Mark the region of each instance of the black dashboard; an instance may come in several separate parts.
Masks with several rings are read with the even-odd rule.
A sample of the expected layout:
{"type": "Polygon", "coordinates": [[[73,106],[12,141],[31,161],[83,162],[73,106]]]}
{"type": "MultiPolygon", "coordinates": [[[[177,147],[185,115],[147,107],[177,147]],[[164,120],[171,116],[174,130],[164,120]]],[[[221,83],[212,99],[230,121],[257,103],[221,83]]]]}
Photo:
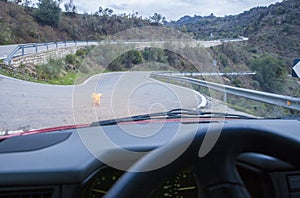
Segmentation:
{"type": "MultiPolygon", "coordinates": [[[[31,135],[19,136],[6,139],[0,142],[0,198],[17,197],[102,197],[108,192],[113,184],[124,174],[125,170],[118,169],[119,164],[124,169],[128,168],[150,151],[168,144],[172,139],[184,137],[188,133],[206,132],[210,124],[206,123],[194,122],[138,123],[80,128],[31,135]],[[135,152],[136,155],[125,156],[123,150],[135,152]],[[111,140],[113,144],[109,144],[100,137],[104,134],[107,139],[111,140]],[[142,134],[137,137],[138,133],[142,134]]],[[[236,161],[236,168],[252,197],[300,197],[300,171],[294,166],[279,159],[259,153],[243,153],[236,161]]],[[[201,197],[201,186],[194,175],[194,168],[178,170],[170,177],[158,182],[157,186],[148,197],[201,197]]],[[[300,144],[300,121],[296,120],[227,120],[221,122],[223,129],[228,129],[241,127],[241,130],[247,128],[279,134],[294,140],[300,144]]],[[[300,154],[295,151],[294,155],[300,163],[300,154]]],[[[282,145],[273,145],[277,148],[282,145]]],[[[270,143],[266,138],[266,144],[270,143]]]]}

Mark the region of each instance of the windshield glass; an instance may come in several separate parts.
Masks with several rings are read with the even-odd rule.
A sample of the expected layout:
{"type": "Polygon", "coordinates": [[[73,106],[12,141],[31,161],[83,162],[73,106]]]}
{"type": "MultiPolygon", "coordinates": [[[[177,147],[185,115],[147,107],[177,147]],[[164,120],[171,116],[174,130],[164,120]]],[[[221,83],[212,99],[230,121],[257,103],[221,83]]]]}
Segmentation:
{"type": "Polygon", "coordinates": [[[159,112],[165,112],[174,109],[187,109],[208,112],[228,113],[259,118],[276,118],[299,114],[300,107],[299,79],[300,75],[299,10],[300,4],[298,0],[253,2],[249,1],[225,1],[193,2],[189,1],[137,2],[108,1],[98,2],[41,0],[37,1],[0,1],[0,98],[0,131],[2,135],[14,132],[67,125],[89,124],[98,121],[159,112]]]}

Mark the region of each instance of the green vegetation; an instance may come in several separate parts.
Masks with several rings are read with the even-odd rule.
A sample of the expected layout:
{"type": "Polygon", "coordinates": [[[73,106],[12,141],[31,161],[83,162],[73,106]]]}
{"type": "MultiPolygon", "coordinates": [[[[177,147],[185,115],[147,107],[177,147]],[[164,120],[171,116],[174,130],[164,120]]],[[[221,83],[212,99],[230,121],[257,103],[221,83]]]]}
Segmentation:
{"type": "Polygon", "coordinates": [[[254,57],[254,54],[248,50],[248,48],[247,43],[243,42],[244,43],[224,43],[219,46],[212,47],[210,48],[212,56],[217,62],[217,64],[222,72],[230,72],[245,71],[249,71],[248,67],[251,61],[254,57]]]}
{"type": "Polygon", "coordinates": [[[54,59],[50,58],[47,64],[39,65],[22,65],[17,68],[13,68],[9,66],[3,65],[0,69],[0,73],[4,75],[23,80],[41,83],[53,84],[64,85],[73,85],[77,79],[83,77],[82,80],[86,79],[88,75],[97,74],[95,73],[89,73],[90,71],[81,64],[84,58],[83,54],[84,55],[88,53],[92,48],[90,46],[83,49],[77,50],[76,54],[68,54],[65,58],[61,59],[54,59]]]}
{"type": "Polygon", "coordinates": [[[50,59],[47,64],[37,66],[37,77],[40,79],[47,80],[45,81],[53,79],[58,78],[61,73],[62,70],[65,63],[61,60],[58,60],[50,59]]]}
{"type": "Polygon", "coordinates": [[[238,96],[229,95],[231,96],[227,96],[227,102],[228,106],[238,111],[244,112],[254,116],[267,118],[270,117],[270,118],[279,117],[285,114],[288,110],[285,109],[278,106],[264,103],[249,99],[245,98],[242,98],[238,96]]]}
{"type": "Polygon", "coordinates": [[[67,72],[63,77],[59,77],[52,79],[47,82],[50,84],[65,85],[74,85],[75,83],[76,78],[77,80],[77,75],[79,75],[75,72],[67,72]]]}
{"type": "MultiPolygon", "coordinates": [[[[109,64],[108,69],[112,71],[121,70],[129,70],[140,64],[145,63],[155,63],[168,64],[175,67],[177,66],[168,61],[168,57],[172,55],[165,50],[160,48],[146,48],[141,51],[139,50],[133,50],[126,52],[128,53],[123,54],[116,58],[113,62],[109,64]]],[[[170,59],[171,61],[171,56],[170,59]]]]}
{"type": "Polygon", "coordinates": [[[285,79],[287,75],[287,73],[284,62],[273,56],[268,55],[264,55],[255,59],[251,62],[250,67],[253,71],[256,71],[256,75],[255,75],[254,79],[258,81],[262,90],[269,92],[282,92],[284,87],[282,85],[285,83],[282,81],[278,81],[278,79],[285,79]]]}
{"type": "Polygon", "coordinates": [[[61,10],[59,7],[59,2],[57,2],[53,0],[39,0],[38,6],[39,7],[35,10],[34,15],[38,22],[42,24],[43,25],[47,25],[55,27],[57,27],[60,21],[61,10]]]}
{"type": "Polygon", "coordinates": [[[4,65],[0,65],[0,74],[10,77],[15,78],[22,80],[41,83],[45,83],[47,82],[37,80],[37,79],[26,73],[24,68],[12,68],[8,66],[4,65]]]}
{"type": "Polygon", "coordinates": [[[39,0],[37,7],[32,7],[32,2],[25,0],[22,5],[19,5],[15,2],[9,2],[2,0],[0,0],[0,45],[23,43],[30,43],[47,42],[67,40],[101,40],[106,38],[110,35],[112,35],[130,28],[133,28],[147,26],[156,26],[161,24],[156,23],[149,19],[144,19],[135,12],[128,14],[113,14],[113,10],[109,8],[100,8],[96,13],[90,13],[78,14],[75,6],[72,0],[64,1],[65,12],[58,7],[62,2],[62,0],[39,0]]]}
{"type": "Polygon", "coordinates": [[[109,70],[128,70],[134,67],[134,65],[141,64],[143,61],[142,53],[140,51],[136,50],[132,50],[126,53],[121,55],[114,60],[108,67],[109,70]]]}

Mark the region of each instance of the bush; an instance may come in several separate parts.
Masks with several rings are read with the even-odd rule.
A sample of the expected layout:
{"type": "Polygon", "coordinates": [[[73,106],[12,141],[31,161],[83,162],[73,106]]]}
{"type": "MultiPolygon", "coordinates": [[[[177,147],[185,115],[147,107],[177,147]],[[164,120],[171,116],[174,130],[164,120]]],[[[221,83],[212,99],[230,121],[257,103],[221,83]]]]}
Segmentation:
{"type": "Polygon", "coordinates": [[[66,63],[71,64],[75,64],[76,62],[76,56],[72,54],[68,54],[65,58],[66,63]]]}
{"type": "Polygon", "coordinates": [[[34,15],[38,22],[44,25],[47,25],[57,27],[60,21],[61,10],[58,3],[52,0],[39,0],[38,7],[35,12],[34,15]]]}
{"type": "Polygon", "coordinates": [[[38,66],[38,74],[39,78],[45,79],[46,80],[50,80],[59,77],[59,75],[61,72],[64,65],[63,61],[62,60],[58,60],[50,59],[48,63],[43,65],[38,66]]]}
{"type": "Polygon", "coordinates": [[[282,80],[286,79],[287,73],[284,62],[280,60],[276,57],[274,57],[270,55],[265,55],[255,59],[251,62],[250,67],[253,71],[256,71],[256,74],[254,78],[259,82],[260,86],[264,91],[277,92],[282,91],[283,87],[283,82],[282,80]]]}
{"type": "Polygon", "coordinates": [[[78,49],[76,52],[76,56],[83,57],[86,55],[86,51],[83,49],[78,49]]]}
{"type": "Polygon", "coordinates": [[[260,83],[258,81],[254,80],[255,81],[252,81],[251,85],[255,88],[253,89],[258,89],[260,87],[260,83]]]}
{"type": "Polygon", "coordinates": [[[235,87],[242,87],[242,82],[238,79],[234,79],[233,82],[232,82],[235,87]]]}
{"type": "Polygon", "coordinates": [[[132,50],[125,53],[123,54],[118,57],[110,64],[109,65],[107,69],[112,70],[110,71],[115,71],[126,70],[130,69],[136,65],[141,64],[143,61],[142,53],[140,51],[136,50],[132,50]]]}

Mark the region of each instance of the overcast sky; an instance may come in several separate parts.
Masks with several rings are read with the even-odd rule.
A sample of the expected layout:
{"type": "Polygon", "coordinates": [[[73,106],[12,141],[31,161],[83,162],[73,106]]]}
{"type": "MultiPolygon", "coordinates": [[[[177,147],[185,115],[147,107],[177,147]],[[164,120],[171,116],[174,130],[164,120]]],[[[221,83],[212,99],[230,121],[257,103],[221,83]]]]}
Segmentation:
{"type": "MultiPolygon", "coordinates": [[[[155,13],[159,13],[166,17],[167,20],[176,20],[186,15],[192,16],[196,15],[205,16],[209,15],[212,13],[216,16],[232,15],[241,13],[244,11],[254,7],[261,6],[267,6],[274,3],[283,1],[281,0],[73,0],[77,8],[80,13],[87,12],[89,13],[97,11],[100,6],[104,8],[108,7],[113,9],[116,14],[126,13],[130,13],[133,11],[138,12],[143,18],[147,18],[155,13]]],[[[64,4],[70,0],[63,0],[64,4]]]]}

